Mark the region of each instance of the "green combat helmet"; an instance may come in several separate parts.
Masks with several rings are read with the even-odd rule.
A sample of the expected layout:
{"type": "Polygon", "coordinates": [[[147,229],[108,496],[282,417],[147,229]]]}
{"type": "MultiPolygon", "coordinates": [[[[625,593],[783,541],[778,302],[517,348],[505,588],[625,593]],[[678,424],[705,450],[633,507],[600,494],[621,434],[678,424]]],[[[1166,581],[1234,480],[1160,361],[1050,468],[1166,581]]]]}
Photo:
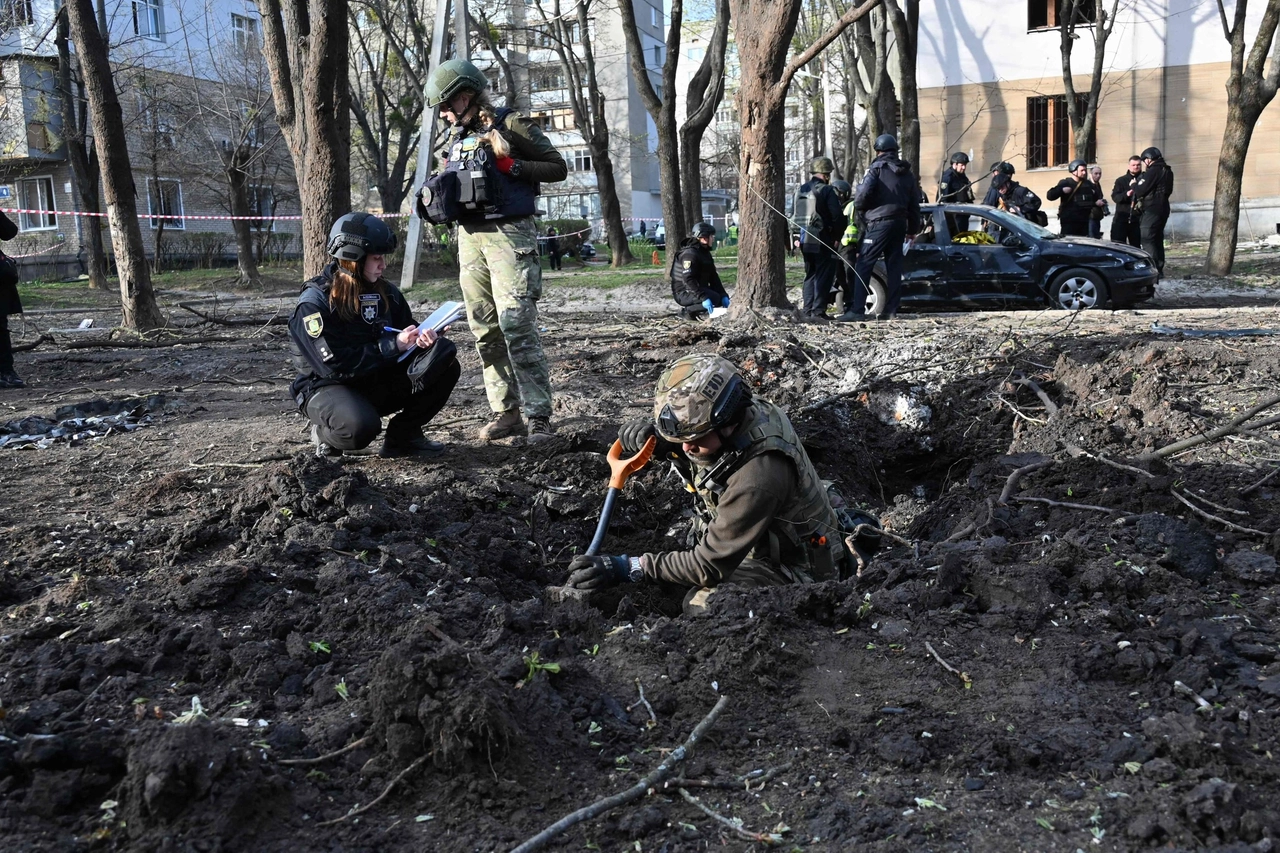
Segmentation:
{"type": "Polygon", "coordinates": [[[435,107],[447,101],[464,88],[480,92],[488,87],[488,81],[484,74],[471,62],[463,59],[451,59],[443,62],[431,71],[425,87],[427,107],[435,107]]]}
{"type": "Polygon", "coordinates": [[[833,161],[825,156],[821,156],[813,159],[811,163],[811,174],[830,174],[834,172],[835,168],[833,161]]]}
{"type": "Polygon", "coordinates": [[[654,419],[657,430],[663,438],[673,442],[689,441],[734,422],[751,399],[751,391],[732,363],[722,357],[709,354],[696,354],[680,358],[668,367],[657,383],[655,399],[654,419]]]}

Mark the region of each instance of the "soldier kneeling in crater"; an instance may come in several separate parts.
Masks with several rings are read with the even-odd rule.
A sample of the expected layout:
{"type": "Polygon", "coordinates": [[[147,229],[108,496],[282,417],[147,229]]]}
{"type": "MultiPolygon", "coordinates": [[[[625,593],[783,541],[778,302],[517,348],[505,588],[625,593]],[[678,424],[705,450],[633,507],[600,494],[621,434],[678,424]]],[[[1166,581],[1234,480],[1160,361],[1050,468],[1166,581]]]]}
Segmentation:
{"type": "Polygon", "coordinates": [[[670,460],[689,488],[698,495],[694,549],[629,556],[577,556],[570,564],[569,586],[588,591],[649,578],[689,588],[684,604],[685,613],[704,611],[707,600],[720,584],[763,586],[817,582],[850,576],[853,564],[843,542],[843,522],[833,507],[827,484],[820,479],[786,413],[768,401],[753,398],[750,388],[730,362],[716,355],[688,355],[672,363],[658,381],[653,419],[627,421],[618,432],[625,453],[637,454],[650,436],[658,436],[655,457],[670,460]]]}

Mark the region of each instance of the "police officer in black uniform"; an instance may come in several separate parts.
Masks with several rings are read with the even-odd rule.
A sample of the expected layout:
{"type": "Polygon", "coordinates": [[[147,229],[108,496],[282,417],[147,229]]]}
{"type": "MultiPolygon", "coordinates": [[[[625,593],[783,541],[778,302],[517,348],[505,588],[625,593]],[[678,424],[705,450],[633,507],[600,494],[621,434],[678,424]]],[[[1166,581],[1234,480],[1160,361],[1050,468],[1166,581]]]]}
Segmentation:
{"type": "Polygon", "coordinates": [[[1170,212],[1170,200],[1174,187],[1174,173],[1165,161],[1160,150],[1154,146],[1145,149],[1141,154],[1145,169],[1134,187],[1133,203],[1135,208],[1141,211],[1140,227],[1142,248],[1152,256],[1161,275],[1165,266],[1164,231],[1170,212]]]}
{"type": "Polygon", "coordinates": [[[838,319],[847,323],[865,319],[866,295],[875,261],[883,257],[886,270],[886,298],[878,319],[891,319],[896,315],[901,299],[901,280],[904,240],[915,237],[920,228],[919,183],[909,164],[897,156],[899,147],[895,136],[883,133],[875,141],[874,148],[877,154],[856,192],[854,206],[865,222],[858,259],[855,267],[852,302],[838,319]]]}
{"type": "Polygon", "coordinates": [[[997,207],[1042,226],[1048,219],[1040,209],[1042,203],[1040,199],[1034,192],[1015,181],[1012,177],[1002,174],[1002,179],[997,186],[997,207]]]}
{"type": "Polygon", "coordinates": [[[841,232],[833,246],[836,256],[835,270],[832,287],[828,297],[828,304],[835,304],[839,295],[846,303],[852,295],[851,282],[852,276],[852,264],[845,250],[842,238],[847,231],[851,209],[849,203],[852,196],[852,187],[849,182],[842,180],[833,180],[830,184],[835,193],[841,208],[840,226],[841,232]]]}
{"type": "MultiPolygon", "coordinates": [[[[943,174],[940,180],[937,199],[938,203],[972,204],[975,200],[972,184],[966,174],[969,156],[962,152],[952,153],[949,167],[943,174]]],[[[969,215],[947,215],[948,227],[952,235],[968,230],[969,215]]]]}
{"type": "Polygon", "coordinates": [[[711,253],[715,244],[716,232],[713,226],[705,222],[700,222],[694,225],[689,236],[681,241],[672,272],[672,290],[675,301],[682,306],[682,312],[688,319],[697,319],[709,315],[717,308],[729,308],[730,300],[720,278],[711,253]]]}
{"type": "Polygon", "coordinates": [[[838,263],[835,247],[844,228],[842,207],[836,194],[828,182],[835,165],[828,157],[817,157],[811,163],[811,180],[803,184],[796,193],[793,209],[796,222],[803,230],[801,250],[805,266],[802,313],[808,319],[824,318],[838,263]]]}
{"type": "Polygon", "coordinates": [[[1047,191],[1047,200],[1060,202],[1058,217],[1061,233],[1065,236],[1089,236],[1089,224],[1096,208],[1104,206],[1106,202],[1101,193],[1101,188],[1088,178],[1088,170],[1086,162],[1081,159],[1074,159],[1067,165],[1072,177],[1064,179],[1047,191]]]}
{"type": "Polygon", "coordinates": [[[293,359],[298,375],[291,386],[292,396],[312,424],[311,437],[318,456],[334,456],[365,450],[382,429],[381,416],[397,413],[388,424],[380,456],[438,455],[445,446],[424,437],[420,428],[444,407],[460,375],[454,344],[429,329],[419,330],[401,291],[382,277],[386,256],[397,248],[397,236],[381,219],[361,211],[341,216],[331,228],[327,252],[335,259],[304,287],[289,325],[293,359]],[[408,378],[412,367],[415,379],[408,378]]]}
{"type": "Polygon", "coordinates": [[[1135,154],[1129,160],[1127,172],[1116,179],[1113,185],[1111,197],[1116,206],[1110,230],[1110,239],[1114,242],[1123,243],[1141,248],[1140,213],[1134,211],[1132,205],[1134,190],[1142,171],[1142,158],[1135,154]]]}
{"type": "Polygon", "coordinates": [[[992,165],[991,172],[991,182],[985,195],[982,204],[991,207],[999,207],[999,188],[1006,179],[1011,179],[1016,171],[1012,164],[1002,161],[992,165]]]}

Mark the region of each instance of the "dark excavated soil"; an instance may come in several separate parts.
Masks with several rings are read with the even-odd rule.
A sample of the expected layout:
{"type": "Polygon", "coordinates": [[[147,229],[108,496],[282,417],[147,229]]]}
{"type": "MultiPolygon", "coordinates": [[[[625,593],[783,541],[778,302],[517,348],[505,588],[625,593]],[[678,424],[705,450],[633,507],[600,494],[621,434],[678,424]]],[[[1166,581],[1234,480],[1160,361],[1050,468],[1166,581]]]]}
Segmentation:
{"type": "MultiPolygon", "coordinates": [[[[784,768],[762,786],[691,790],[749,831],[780,834],[783,849],[897,851],[1268,850],[1280,831],[1275,754],[1280,744],[1276,611],[1280,478],[1255,486],[1280,460],[1276,424],[1148,462],[1140,454],[1212,430],[1277,392],[1280,338],[1153,334],[1151,322],[1192,330],[1280,329],[1274,308],[1235,311],[935,316],[864,327],[816,328],[774,319],[709,328],[651,316],[548,314],[545,335],[557,391],[556,442],[479,445],[470,437],[486,416],[476,359],[463,330],[464,381],[432,432],[452,445],[437,461],[316,460],[285,392],[290,376],[281,330],[241,330],[235,342],[157,350],[38,351],[21,362],[32,386],[0,394],[1,420],[51,414],[63,404],[164,394],[171,410],[144,430],[42,449],[0,451],[0,846],[7,851],[505,851],[570,811],[635,784],[725,696],[728,707],[681,771],[689,780],[729,781],[755,770],[784,768]],[[691,350],[719,352],[741,365],[759,393],[789,408],[820,472],[909,543],[886,550],[860,580],[719,595],[705,617],[680,617],[679,598],[644,585],[586,603],[546,603],[543,592],[591,537],[608,470],[603,456],[619,420],[643,414],[663,364],[691,350]],[[381,804],[343,823],[320,825],[374,799],[404,768],[417,766],[381,804]],[[364,746],[314,766],[279,763],[329,753],[364,737],[364,746]],[[1013,470],[1039,462],[1005,501],[998,501],[1013,470]],[[560,672],[529,671],[534,655],[560,672]]],[[[566,832],[555,849],[677,851],[758,849],[665,789],[566,832]]],[[[684,542],[689,497],[654,465],[629,483],[606,548],[635,554],[684,542]]]]}

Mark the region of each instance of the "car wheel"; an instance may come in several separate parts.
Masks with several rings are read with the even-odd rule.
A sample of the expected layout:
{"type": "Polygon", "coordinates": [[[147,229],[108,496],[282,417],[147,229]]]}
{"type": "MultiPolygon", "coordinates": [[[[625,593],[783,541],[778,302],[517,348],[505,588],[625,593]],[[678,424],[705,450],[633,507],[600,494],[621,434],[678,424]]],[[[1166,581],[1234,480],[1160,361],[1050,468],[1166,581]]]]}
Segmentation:
{"type": "Polygon", "coordinates": [[[868,283],[865,313],[868,317],[880,314],[887,302],[887,290],[883,281],[873,275],[868,283]]]}
{"type": "Polygon", "coordinates": [[[1108,299],[1108,293],[1106,285],[1099,275],[1092,271],[1080,268],[1065,270],[1053,279],[1049,292],[1049,300],[1052,305],[1065,310],[1074,311],[1104,307],[1108,299]]]}

